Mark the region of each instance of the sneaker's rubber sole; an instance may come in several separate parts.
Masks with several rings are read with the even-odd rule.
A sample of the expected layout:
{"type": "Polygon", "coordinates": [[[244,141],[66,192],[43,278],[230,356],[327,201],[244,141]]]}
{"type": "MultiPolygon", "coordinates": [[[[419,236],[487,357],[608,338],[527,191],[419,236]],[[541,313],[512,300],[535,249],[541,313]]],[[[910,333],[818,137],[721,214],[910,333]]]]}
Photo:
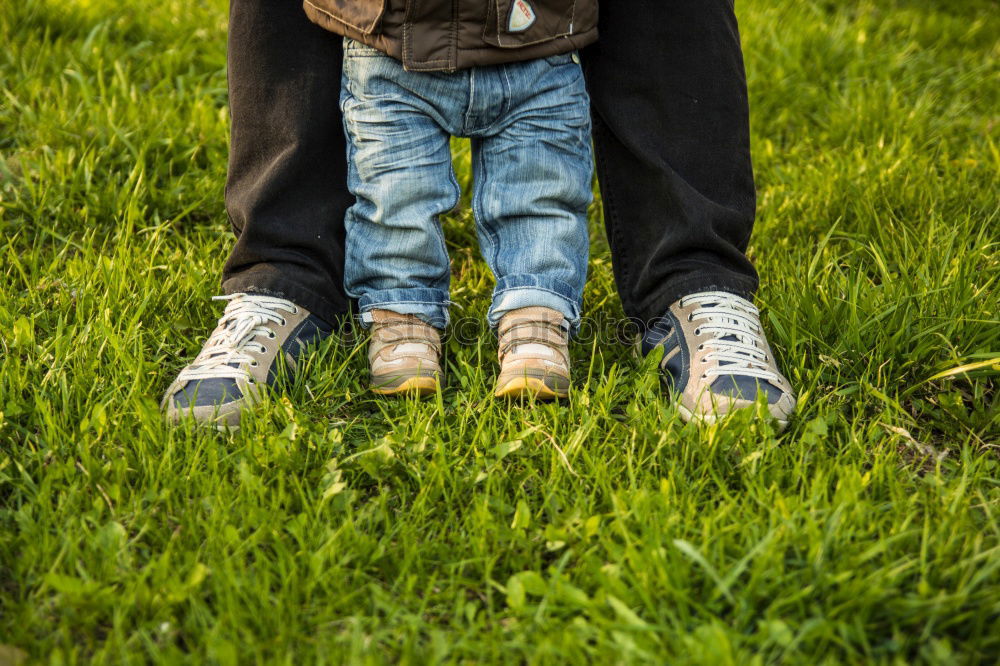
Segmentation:
{"type": "Polygon", "coordinates": [[[538,400],[554,400],[567,398],[569,394],[568,390],[556,390],[549,386],[542,380],[538,378],[524,376],[526,377],[516,377],[508,381],[503,386],[496,388],[495,397],[511,399],[533,397],[538,400]]]}
{"type": "MultiPolygon", "coordinates": [[[[716,423],[730,413],[720,415],[712,414],[704,414],[693,412],[678,402],[676,405],[682,418],[686,422],[696,422],[710,425],[716,423]]],[[[776,425],[776,430],[780,433],[784,431],[788,426],[790,421],[781,419],[770,413],[771,421],[776,425]]]]}
{"type": "Polygon", "coordinates": [[[186,407],[174,407],[169,405],[164,408],[166,421],[173,426],[178,426],[188,421],[199,427],[211,428],[223,433],[240,431],[241,411],[254,405],[250,402],[242,399],[234,403],[229,403],[220,406],[186,407]]]}
{"type": "Polygon", "coordinates": [[[392,396],[408,394],[414,394],[420,397],[425,397],[434,394],[440,390],[440,385],[438,380],[434,377],[411,377],[394,386],[382,386],[374,385],[370,388],[374,393],[385,396],[392,396]]]}

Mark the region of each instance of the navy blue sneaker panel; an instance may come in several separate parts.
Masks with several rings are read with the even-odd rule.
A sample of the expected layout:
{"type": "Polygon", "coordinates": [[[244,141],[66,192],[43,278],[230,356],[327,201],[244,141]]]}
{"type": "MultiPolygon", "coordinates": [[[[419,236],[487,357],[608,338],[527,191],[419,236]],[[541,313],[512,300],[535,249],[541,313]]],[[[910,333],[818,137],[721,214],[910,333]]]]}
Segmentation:
{"type": "Polygon", "coordinates": [[[235,380],[226,378],[216,378],[190,382],[182,389],[174,394],[173,398],[175,405],[179,408],[186,408],[192,406],[202,406],[223,404],[243,398],[242,394],[235,380]]]}
{"type": "Polygon", "coordinates": [[[664,382],[670,390],[683,391],[688,381],[690,374],[690,352],[687,346],[680,323],[672,312],[668,311],[651,326],[642,337],[642,355],[648,355],[657,347],[663,347],[665,361],[661,363],[661,375],[664,382]]]}
{"type": "Polygon", "coordinates": [[[751,376],[739,375],[721,375],[709,386],[714,394],[723,395],[736,399],[749,400],[755,400],[759,392],[765,392],[769,405],[777,402],[783,394],[781,390],[768,382],[751,376]]]}
{"type": "MultiPolygon", "coordinates": [[[[310,315],[297,326],[289,335],[281,347],[283,353],[290,357],[293,363],[297,363],[304,350],[310,345],[324,340],[332,334],[333,328],[328,322],[315,315],[310,315]]],[[[279,361],[277,356],[269,369],[266,384],[273,387],[279,377],[279,361]]]]}

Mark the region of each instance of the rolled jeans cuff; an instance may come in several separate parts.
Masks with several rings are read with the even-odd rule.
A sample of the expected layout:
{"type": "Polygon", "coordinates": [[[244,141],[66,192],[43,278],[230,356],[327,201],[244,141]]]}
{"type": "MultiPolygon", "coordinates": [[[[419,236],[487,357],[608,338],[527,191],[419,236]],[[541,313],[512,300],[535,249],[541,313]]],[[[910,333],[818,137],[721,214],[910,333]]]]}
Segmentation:
{"type": "Polygon", "coordinates": [[[435,328],[442,329],[447,327],[449,320],[448,307],[450,303],[447,292],[439,289],[429,288],[397,288],[368,291],[360,298],[358,303],[361,314],[361,322],[366,328],[372,321],[370,311],[374,309],[384,309],[400,314],[411,314],[435,328]]]}
{"type": "Polygon", "coordinates": [[[569,322],[571,331],[576,331],[579,327],[582,296],[579,289],[575,289],[567,283],[557,279],[531,274],[515,274],[505,276],[499,280],[494,290],[492,303],[487,316],[489,325],[493,328],[497,327],[502,316],[510,311],[525,307],[547,307],[560,312],[569,322]]]}

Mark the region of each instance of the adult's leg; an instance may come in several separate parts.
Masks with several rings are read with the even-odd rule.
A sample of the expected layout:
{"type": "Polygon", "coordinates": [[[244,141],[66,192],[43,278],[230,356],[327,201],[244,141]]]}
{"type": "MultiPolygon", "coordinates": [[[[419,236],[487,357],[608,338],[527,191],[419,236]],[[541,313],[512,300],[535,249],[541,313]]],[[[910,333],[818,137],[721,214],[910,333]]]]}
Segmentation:
{"type": "Polygon", "coordinates": [[[224,293],[252,292],[284,297],[329,321],[348,310],[349,301],[343,290],[344,214],[353,201],[346,184],[346,149],[339,107],[343,40],[308,21],[299,3],[282,0],[231,0],[228,58],[230,102],[232,121],[226,204],[237,242],[223,272],[224,293]]]}
{"type": "Polygon", "coordinates": [[[600,42],[583,53],[592,103],[598,172],[616,280],[626,314],[644,325],[664,314],[672,302],[692,292],[719,290],[750,298],[757,287],[757,274],[744,253],[752,230],[755,208],[755,193],[749,147],[748,103],[742,54],[732,0],[616,0],[601,3],[600,42]]]}

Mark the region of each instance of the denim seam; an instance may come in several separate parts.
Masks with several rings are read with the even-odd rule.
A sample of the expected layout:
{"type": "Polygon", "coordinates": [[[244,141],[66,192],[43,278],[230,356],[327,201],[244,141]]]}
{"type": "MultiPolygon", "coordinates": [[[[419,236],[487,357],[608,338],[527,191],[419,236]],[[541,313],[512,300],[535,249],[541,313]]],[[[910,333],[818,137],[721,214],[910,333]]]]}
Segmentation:
{"type": "MultiPolygon", "coordinates": [[[[345,132],[347,132],[347,115],[346,111],[349,101],[358,99],[354,86],[354,78],[353,73],[355,70],[353,59],[347,56],[343,65],[342,82],[342,93],[340,103],[342,123],[345,128],[345,132]]],[[[350,150],[352,142],[348,134],[348,149],[350,150]]]]}
{"type": "Polygon", "coordinates": [[[463,134],[470,134],[472,130],[471,123],[472,116],[475,99],[475,68],[468,69],[468,94],[466,111],[463,115],[463,134]]]}
{"type": "MultiPolygon", "coordinates": [[[[354,97],[350,87],[350,78],[345,74],[346,85],[343,86],[342,116],[342,121],[346,138],[347,160],[347,179],[349,183],[356,168],[354,158],[356,151],[355,143],[349,127],[348,115],[344,110],[347,100],[354,97]]],[[[356,222],[356,214],[353,209],[357,204],[356,200],[345,212],[344,217],[345,236],[344,245],[344,275],[346,279],[346,266],[348,261],[349,239],[346,230],[356,222]]],[[[344,289],[348,296],[354,299],[359,299],[358,295],[347,288],[347,280],[344,278],[344,289]]]]}
{"type": "Polygon", "coordinates": [[[552,289],[543,287],[529,286],[517,286],[515,287],[509,287],[498,289],[495,293],[498,295],[513,291],[523,290],[547,292],[560,297],[575,304],[577,303],[573,298],[552,289]]]}
{"type": "Polygon", "coordinates": [[[498,133],[497,126],[501,121],[501,119],[506,119],[509,115],[511,107],[513,103],[513,88],[508,75],[506,64],[501,66],[501,71],[503,75],[505,88],[504,101],[501,111],[493,120],[488,130],[492,133],[498,133]]]}
{"type": "MultiPolygon", "coordinates": [[[[442,253],[445,258],[444,265],[444,270],[440,278],[450,287],[451,267],[451,258],[447,248],[447,244],[439,214],[432,222],[432,225],[440,243],[442,253]]],[[[457,206],[461,197],[461,190],[453,166],[449,165],[448,169],[449,171],[450,182],[453,187],[453,194],[450,206],[452,210],[457,206]]]]}
{"type": "Polygon", "coordinates": [[[385,53],[379,50],[374,47],[349,37],[345,37],[343,51],[351,57],[375,57],[379,56],[386,57],[385,53]]]}
{"type": "Polygon", "coordinates": [[[481,228],[485,230],[490,240],[492,253],[492,257],[489,263],[492,267],[498,265],[500,249],[499,236],[488,221],[483,204],[483,198],[489,180],[486,173],[486,162],[483,152],[483,148],[480,141],[475,159],[479,164],[479,173],[474,175],[473,214],[481,228]]]}
{"type": "Polygon", "coordinates": [[[399,300],[395,300],[393,301],[380,301],[376,303],[362,306],[362,310],[365,311],[369,309],[377,309],[386,305],[425,305],[436,306],[444,308],[448,307],[448,301],[433,301],[399,300]]]}

